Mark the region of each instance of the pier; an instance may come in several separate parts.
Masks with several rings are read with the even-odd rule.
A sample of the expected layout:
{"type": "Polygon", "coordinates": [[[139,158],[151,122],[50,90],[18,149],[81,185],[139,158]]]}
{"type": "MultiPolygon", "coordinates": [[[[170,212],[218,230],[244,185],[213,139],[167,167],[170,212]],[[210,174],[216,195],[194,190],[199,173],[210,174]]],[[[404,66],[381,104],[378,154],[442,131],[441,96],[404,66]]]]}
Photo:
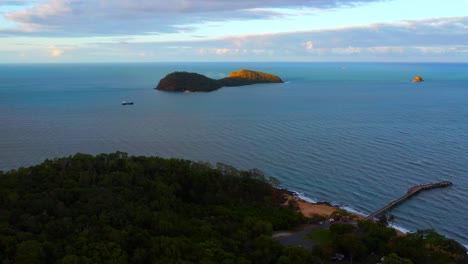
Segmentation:
{"type": "Polygon", "coordinates": [[[442,182],[427,184],[414,186],[409,189],[406,194],[399,198],[391,202],[384,207],[374,212],[365,218],[363,219],[367,220],[371,220],[378,215],[383,213],[393,207],[403,202],[408,199],[412,196],[421,191],[437,188],[444,187],[452,185],[453,184],[449,181],[442,181],[442,182]]]}

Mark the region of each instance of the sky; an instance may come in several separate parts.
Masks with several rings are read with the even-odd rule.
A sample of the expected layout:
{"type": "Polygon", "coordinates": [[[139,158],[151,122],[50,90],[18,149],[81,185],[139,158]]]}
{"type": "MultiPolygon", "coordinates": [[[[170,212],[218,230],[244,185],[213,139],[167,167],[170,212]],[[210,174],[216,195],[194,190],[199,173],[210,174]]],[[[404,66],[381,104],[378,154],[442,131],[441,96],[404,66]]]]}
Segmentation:
{"type": "Polygon", "coordinates": [[[0,0],[0,63],[105,62],[210,62],[226,61],[325,62],[342,61],[359,62],[468,62],[468,0],[236,0],[24,0],[0,0]]]}

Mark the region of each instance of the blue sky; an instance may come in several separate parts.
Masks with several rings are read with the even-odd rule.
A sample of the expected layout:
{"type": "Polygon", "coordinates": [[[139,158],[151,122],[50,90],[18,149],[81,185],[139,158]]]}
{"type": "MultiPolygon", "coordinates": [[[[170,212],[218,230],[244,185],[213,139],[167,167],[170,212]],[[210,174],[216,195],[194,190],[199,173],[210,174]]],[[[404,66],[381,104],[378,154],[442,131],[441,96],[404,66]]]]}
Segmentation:
{"type": "Polygon", "coordinates": [[[308,61],[313,62],[330,61],[468,62],[468,0],[429,1],[425,0],[239,0],[169,0],[0,0],[0,63],[63,62],[156,62],[179,61],[308,61]]]}

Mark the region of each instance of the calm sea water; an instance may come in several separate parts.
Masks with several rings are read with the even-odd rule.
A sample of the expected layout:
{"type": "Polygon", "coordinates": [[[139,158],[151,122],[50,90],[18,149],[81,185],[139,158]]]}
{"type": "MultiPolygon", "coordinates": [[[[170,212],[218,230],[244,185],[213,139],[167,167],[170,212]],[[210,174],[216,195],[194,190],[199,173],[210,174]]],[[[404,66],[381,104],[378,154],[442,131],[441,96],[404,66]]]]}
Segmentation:
{"type": "Polygon", "coordinates": [[[327,201],[368,214],[405,193],[410,186],[445,180],[453,181],[454,186],[423,192],[391,211],[396,218],[396,225],[408,230],[431,228],[468,245],[468,126],[468,64],[364,64],[342,63],[156,63],[148,64],[0,65],[0,171],[39,163],[48,158],[67,156],[79,152],[94,154],[119,150],[136,155],[152,155],[231,164],[244,169],[258,168],[282,181],[283,185],[315,201],[327,201]],[[280,75],[287,83],[224,88],[214,92],[185,94],[161,92],[153,89],[161,78],[175,70],[193,71],[215,78],[221,78],[242,67],[280,75]],[[410,80],[417,74],[422,75],[427,82],[412,84],[410,80]],[[123,100],[136,102],[134,106],[121,106],[123,100]]]}

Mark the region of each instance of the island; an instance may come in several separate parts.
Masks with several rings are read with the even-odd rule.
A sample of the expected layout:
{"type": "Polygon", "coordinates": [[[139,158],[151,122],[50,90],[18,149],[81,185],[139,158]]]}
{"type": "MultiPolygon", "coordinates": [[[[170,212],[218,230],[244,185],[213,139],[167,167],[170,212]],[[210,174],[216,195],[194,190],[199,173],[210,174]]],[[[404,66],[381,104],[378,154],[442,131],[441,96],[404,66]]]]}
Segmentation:
{"type": "Polygon", "coordinates": [[[186,92],[207,92],[216,90],[222,87],[249,85],[263,83],[283,83],[283,80],[279,77],[275,75],[258,71],[255,71],[243,69],[235,72],[231,72],[229,76],[218,80],[196,73],[188,72],[174,72],[167,75],[159,82],[155,89],[163,91],[186,92]]]}
{"type": "Polygon", "coordinates": [[[421,76],[417,75],[413,78],[412,82],[423,82],[424,80],[421,76]]]}

